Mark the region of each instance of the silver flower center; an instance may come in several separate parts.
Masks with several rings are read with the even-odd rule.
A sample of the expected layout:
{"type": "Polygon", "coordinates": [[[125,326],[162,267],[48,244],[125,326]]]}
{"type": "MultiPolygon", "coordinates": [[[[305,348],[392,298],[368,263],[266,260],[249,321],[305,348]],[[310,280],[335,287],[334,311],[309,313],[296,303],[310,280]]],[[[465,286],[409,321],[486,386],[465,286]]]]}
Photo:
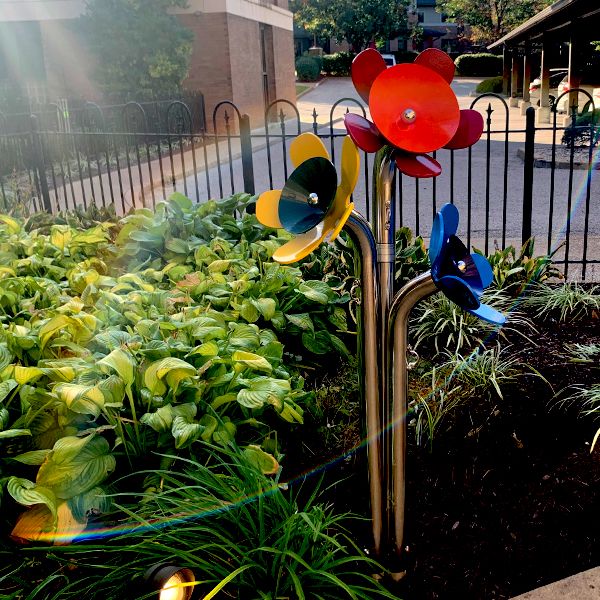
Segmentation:
{"type": "Polygon", "coordinates": [[[319,198],[317,194],[313,192],[314,193],[310,193],[307,200],[309,205],[317,205],[319,201],[319,198]]]}
{"type": "Polygon", "coordinates": [[[457,269],[458,267],[459,271],[464,272],[466,271],[467,267],[466,263],[463,261],[458,261],[457,264],[457,269]]]}
{"type": "Polygon", "coordinates": [[[416,119],[417,115],[415,110],[411,108],[406,108],[408,109],[405,109],[402,115],[402,119],[407,123],[413,123],[416,119]]]}

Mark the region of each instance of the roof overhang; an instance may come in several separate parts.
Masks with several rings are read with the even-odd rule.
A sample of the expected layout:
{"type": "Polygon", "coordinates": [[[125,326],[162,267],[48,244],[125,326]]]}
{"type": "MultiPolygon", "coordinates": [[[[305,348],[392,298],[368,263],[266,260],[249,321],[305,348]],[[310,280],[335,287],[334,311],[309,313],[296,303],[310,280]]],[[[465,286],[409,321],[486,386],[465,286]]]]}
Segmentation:
{"type": "Polygon", "coordinates": [[[598,36],[598,28],[600,17],[600,4],[586,0],[559,0],[513,30],[499,40],[488,46],[490,50],[497,49],[503,46],[515,46],[528,42],[540,42],[544,36],[567,42],[572,32],[593,38],[598,36]]]}

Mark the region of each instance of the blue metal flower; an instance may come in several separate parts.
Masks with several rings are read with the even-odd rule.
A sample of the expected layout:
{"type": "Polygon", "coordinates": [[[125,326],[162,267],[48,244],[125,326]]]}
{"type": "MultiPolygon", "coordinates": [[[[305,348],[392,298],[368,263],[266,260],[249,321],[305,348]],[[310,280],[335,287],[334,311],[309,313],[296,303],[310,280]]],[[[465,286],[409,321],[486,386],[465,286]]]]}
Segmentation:
{"type": "Polygon", "coordinates": [[[488,305],[481,303],[480,299],[483,291],[493,280],[493,274],[490,264],[484,256],[477,254],[470,254],[465,246],[456,235],[459,221],[459,212],[453,204],[445,204],[436,215],[432,230],[429,251],[432,278],[436,286],[453,302],[468,312],[494,325],[503,325],[507,319],[504,315],[488,305]]]}

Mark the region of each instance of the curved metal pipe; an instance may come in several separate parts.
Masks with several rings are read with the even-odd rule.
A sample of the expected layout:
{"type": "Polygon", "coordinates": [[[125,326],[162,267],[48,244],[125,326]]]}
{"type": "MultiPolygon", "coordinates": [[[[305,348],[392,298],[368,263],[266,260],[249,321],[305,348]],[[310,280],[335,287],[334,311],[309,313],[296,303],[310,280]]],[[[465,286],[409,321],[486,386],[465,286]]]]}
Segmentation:
{"type": "Polygon", "coordinates": [[[388,337],[389,343],[387,355],[388,373],[393,374],[388,383],[392,383],[392,424],[391,447],[392,465],[391,488],[392,496],[394,547],[397,556],[401,556],[404,530],[405,495],[406,431],[406,420],[408,389],[407,349],[408,345],[408,321],[411,310],[419,301],[435,293],[437,289],[429,271],[408,282],[396,295],[390,308],[388,337]]]}
{"type": "Polygon", "coordinates": [[[360,314],[358,324],[359,341],[358,345],[359,371],[364,373],[364,381],[360,383],[365,404],[368,466],[372,522],[373,548],[376,555],[381,553],[383,522],[382,482],[380,437],[381,429],[379,400],[380,394],[378,335],[378,322],[377,271],[376,267],[377,253],[375,240],[369,224],[359,213],[353,212],[346,224],[345,229],[353,240],[357,255],[357,276],[361,282],[362,293],[360,314]]]}

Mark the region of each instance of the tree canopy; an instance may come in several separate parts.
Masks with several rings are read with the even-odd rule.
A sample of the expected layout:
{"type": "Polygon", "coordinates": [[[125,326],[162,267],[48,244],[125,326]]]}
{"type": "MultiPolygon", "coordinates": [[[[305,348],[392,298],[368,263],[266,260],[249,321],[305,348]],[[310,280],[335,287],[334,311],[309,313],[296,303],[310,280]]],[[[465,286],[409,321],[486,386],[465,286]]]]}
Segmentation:
{"type": "Polygon", "coordinates": [[[82,28],[88,45],[96,60],[94,76],[104,91],[113,97],[138,99],[167,96],[177,91],[188,72],[192,46],[193,34],[183,26],[175,16],[168,13],[169,8],[186,6],[186,0],[87,0],[85,13],[82,17],[82,28]]]}
{"type": "Polygon", "coordinates": [[[556,0],[437,0],[437,10],[444,13],[454,20],[470,24],[471,30],[470,38],[474,41],[482,43],[490,43],[500,38],[511,30],[556,0]]]}
{"type": "Polygon", "coordinates": [[[319,37],[333,37],[338,43],[345,39],[350,43],[354,50],[361,50],[371,42],[382,43],[406,31],[406,10],[409,0],[291,0],[290,6],[297,24],[319,37]]]}

